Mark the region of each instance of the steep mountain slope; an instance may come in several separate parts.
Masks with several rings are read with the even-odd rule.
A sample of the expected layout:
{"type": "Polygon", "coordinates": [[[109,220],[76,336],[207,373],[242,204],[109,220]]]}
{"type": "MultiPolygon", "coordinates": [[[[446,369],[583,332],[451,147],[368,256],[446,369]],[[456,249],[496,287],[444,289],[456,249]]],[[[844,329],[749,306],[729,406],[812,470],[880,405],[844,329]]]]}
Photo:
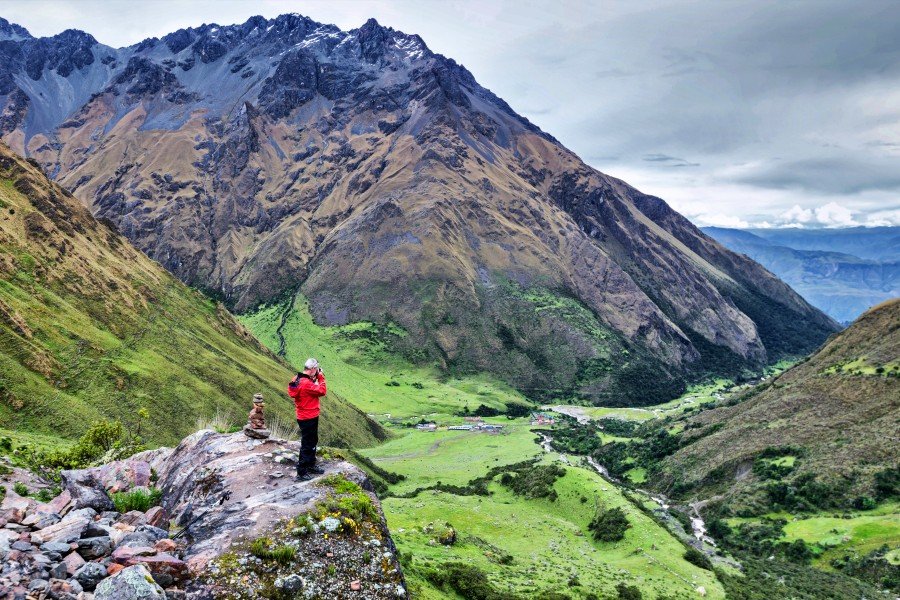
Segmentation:
{"type": "MultiPolygon", "coordinates": [[[[39,169],[0,144],[0,427],[72,437],[82,433],[94,419],[117,418],[134,425],[139,408],[150,412],[141,434],[156,444],[173,442],[195,429],[198,417],[210,417],[220,410],[242,423],[254,393],[263,392],[272,413],[291,423],[292,409],[282,389],[292,372],[268,352],[222,307],[180,283],[156,263],[132,247],[120,234],[94,219],[84,205],[44,176],[39,169]]],[[[385,435],[379,426],[339,399],[333,398],[322,426],[330,443],[371,444],[385,435]]]]}
{"type": "Polygon", "coordinates": [[[270,20],[256,17],[236,26],[203,25],[121,49],[107,48],[80,31],[0,42],[1,130],[8,143],[31,157],[137,245],[186,282],[206,290],[241,312],[301,291],[319,323],[341,324],[362,319],[397,323],[410,333],[400,351],[459,373],[487,368],[535,394],[579,395],[608,403],[645,403],[676,394],[692,374],[712,370],[733,372],[814,348],[838,326],[754,262],[722,248],[662,202],[592,168],[510,108],[452,60],[431,52],[420,38],[370,22],[348,33],[294,14],[270,20]]]}
{"type": "Polygon", "coordinates": [[[679,481],[683,487],[699,486],[717,490],[728,489],[731,496],[752,495],[767,478],[765,466],[771,460],[788,457],[788,463],[782,462],[792,481],[809,473],[827,484],[827,489],[836,499],[846,501],[860,494],[874,496],[874,475],[887,467],[896,467],[900,458],[897,429],[900,412],[900,299],[893,299],[868,311],[847,329],[829,340],[817,353],[773,380],[752,388],[734,405],[701,412],[685,422],[683,447],[665,460],[660,471],[662,481],[679,481]]]}
{"type": "MultiPolygon", "coordinates": [[[[765,267],[782,279],[811,303],[839,321],[849,323],[869,308],[891,298],[900,296],[900,246],[894,255],[887,255],[885,248],[878,254],[885,254],[882,260],[864,259],[854,255],[822,250],[799,250],[779,244],[750,232],[732,229],[707,227],[703,231],[733,251],[745,254],[765,267]]],[[[814,233],[815,238],[826,244],[833,238],[814,233]]],[[[878,236],[876,232],[873,236],[873,245],[878,245],[878,236]]],[[[865,232],[855,233],[854,238],[863,238],[865,232]]],[[[795,233],[791,239],[798,239],[795,233]]]]}

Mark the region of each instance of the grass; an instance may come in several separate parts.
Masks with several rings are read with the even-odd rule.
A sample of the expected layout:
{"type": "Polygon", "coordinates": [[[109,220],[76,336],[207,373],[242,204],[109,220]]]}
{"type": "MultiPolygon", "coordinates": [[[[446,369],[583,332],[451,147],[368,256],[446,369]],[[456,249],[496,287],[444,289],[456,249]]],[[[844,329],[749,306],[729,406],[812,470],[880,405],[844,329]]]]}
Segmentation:
{"type": "Polygon", "coordinates": [[[162,494],[160,490],[155,488],[151,488],[147,491],[139,489],[111,494],[111,498],[116,509],[119,513],[126,513],[134,510],[142,512],[146,512],[150,508],[160,504],[162,494]]]}
{"type": "Polygon", "coordinates": [[[489,483],[490,496],[460,496],[441,491],[424,491],[409,499],[396,496],[438,483],[462,486],[493,467],[515,463],[533,456],[543,464],[558,464],[557,453],[543,454],[526,419],[489,418],[485,421],[504,424],[505,434],[497,435],[463,431],[427,432],[393,429],[399,436],[387,443],[360,452],[382,468],[405,475],[405,479],[389,486],[390,495],[381,501],[392,535],[400,551],[412,559],[405,571],[416,598],[445,598],[422,574],[445,563],[458,562],[473,565],[485,572],[494,588],[521,597],[541,597],[541,593],[557,590],[577,571],[580,587],[569,589],[575,599],[593,592],[602,597],[614,597],[618,581],[638,586],[649,598],[672,593],[696,596],[695,586],[705,586],[708,598],[724,597],[714,575],[683,560],[684,548],[668,532],[638,509],[614,486],[586,468],[565,465],[565,475],[552,485],[559,498],[555,501],[519,497],[497,482],[489,483]],[[608,508],[622,507],[632,525],[621,543],[595,542],[587,529],[598,505],[608,508]],[[436,532],[448,522],[457,531],[458,541],[450,547],[438,543],[436,532]]]}
{"type": "Polygon", "coordinates": [[[404,476],[404,480],[390,487],[393,494],[407,493],[419,487],[431,486],[439,482],[450,485],[464,485],[478,474],[485,473],[493,467],[515,463],[540,454],[541,450],[534,442],[536,435],[530,431],[527,419],[486,418],[486,422],[504,425],[504,433],[492,434],[474,431],[453,431],[443,430],[428,432],[413,430],[386,443],[360,452],[381,467],[404,476]]]}
{"type": "Polygon", "coordinates": [[[429,494],[427,498],[387,498],[384,504],[395,542],[402,553],[412,555],[412,564],[407,573],[419,597],[430,598],[428,583],[416,577],[417,571],[449,561],[460,561],[477,566],[486,573],[495,587],[519,597],[541,597],[542,592],[556,590],[576,571],[581,586],[573,590],[581,598],[591,591],[602,597],[613,597],[618,581],[636,585],[650,597],[674,593],[694,596],[697,585],[706,587],[708,598],[723,598],[723,593],[714,576],[682,560],[684,548],[663,529],[623,498],[615,488],[583,468],[569,467],[555,485],[559,500],[523,500],[496,483],[490,486],[491,496],[457,496],[441,492],[429,494]],[[610,507],[621,506],[632,524],[621,543],[606,543],[593,540],[586,528],[594,513],[594,501],[610,507]],[[461,539],[451,547],[433,544],[433,534],[424,532],[429,524],[451,522],[461,539]],[[501,556],[511,556],[509,564],[501,564],[501,556]],[[590,500],[583,504],[582,496],[590,500]]]}
{"type": "MultiPolygon", "coordinates": [[[[346,398],[360,409],[385,421],[400,419],[446,418],[467,408],[474,410],[481,405],[504,410],[506,404],[524,402],[522,396],[508,386],[488,375],[454,378],[447,378],[436,369],[413,365],[391,353],[379,336],[388,338],[403,334],[398,328],[381,329],[370,323],[356,323],[339,327],[324,327],[314,324],[305,300],[298,296],[282,331],[285,341],[285,357],[291,364],[301,364],[310,356],[317,357],[328,379],[329,389],[346,398]]],[[[239,318],[269,349],[278,350],[280,342],[277,332],[284,306],[270,306],[239,318]]]]}

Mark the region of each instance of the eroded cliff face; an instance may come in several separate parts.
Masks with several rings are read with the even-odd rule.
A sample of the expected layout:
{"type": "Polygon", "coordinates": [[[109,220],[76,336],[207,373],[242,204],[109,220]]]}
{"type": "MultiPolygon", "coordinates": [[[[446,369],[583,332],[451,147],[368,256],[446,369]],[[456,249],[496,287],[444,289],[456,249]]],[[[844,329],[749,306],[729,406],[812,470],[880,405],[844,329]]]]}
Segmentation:
{"type": "MultiPolygon", "coordinates": [[[[301,289],[321,323],[390,319],[402,324],[431,356],[451,367],[491,368],[498,353],[519,366],[512,380],[539,363],[531,349],[542,334],[503,318],[505,310],[492,310],[509,281],[526,290],[537,286],[574,299],[591,310],[612,335],[668,380],[724,362],[754,367],[780,354],[804,352],[819,343],[836,325],[754,262],[725,250],[660,201],[593,169],[482,86],[460,64],[430,51],[421,38],[383,27],[374,21],[347,33],[293,14],[270,20],[255,17],[242,25],[188,29],[117,51],[70,32],[46,39],[0,43],[4,139],[30,156],[142,249],[184,280],[222,298],[240,312],[301,289]],[[785,336],[782,323],[797,324],[797,331],[785,336]]],[[[605,355],[596,343],[571,343],[585,332],[554,316],[550,340],[580,365],[565,384],[595,399],[611,389],[609,369],[628,366],[626,359],[604,360],[605,371],[586,364],[605,355]]]]}

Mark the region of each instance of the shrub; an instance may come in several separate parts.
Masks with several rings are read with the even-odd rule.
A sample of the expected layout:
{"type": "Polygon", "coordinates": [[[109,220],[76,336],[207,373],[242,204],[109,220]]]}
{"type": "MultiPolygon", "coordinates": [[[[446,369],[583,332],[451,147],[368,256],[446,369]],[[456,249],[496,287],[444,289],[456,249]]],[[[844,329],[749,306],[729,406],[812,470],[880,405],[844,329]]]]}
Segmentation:
{"type": "Polygon", "coordinates": [[[619,583],[616,588],[619,600],[642,600],[642,595],[639,589],[635,586],[628,585],[624,583],[619,583]]]}
{"type": "Polygon", "coordinates": [[[713,570],[713,566],[707,555],[693,547],[689,547],[684,554],[684,559],[694,565],[706,570],[713,570]]]}
{"type": "Polygon", "coordinates": [[[888,499],[900,496],[900,466],[888,468],[876,473],[874,479],[876,494],[879,499],[888,499]]]}
{"type": "Polygon", "coordinates": [[[125,513],[134,510],[145,512],[150,508],[159,504],[161,500],[161,491],[156,488],[150,488],[149,490],[137,489],[125,492],[114,493],[110,496],[117,511],[121,513],[125,513]]]}
{"type": "Polygon", "coordinates": [[[861,496],[854,499],[853,503],[853,507],[859,510],[870,510],[875,509],[877,505],[876,500],[872,498],[867,496],[861,496]]]}
{"type": "Polygon", "coordinates": [[[428,581],[437,587],[446,590],[451,590],[466,600],[513,600],[515,597],[495,589],[490,583],[485,573],[476,566],[458,562],[440,564],[438,569],[428,571],[425,576],[428,581]]]}
{"type": "Polygon", "coordinates": [[[514,494],[530,498],[546,498],[554,502],[557,498],[557,493],[553,487],[557,479],[565,475],[565,469],[556,465],[536,465],[529,469],[524,469],[513,475],[507,472],[501,476],[500,483],[510,489],[514,494]]]}
{"type": "Polygon", "coordinates": [[[13,486],[13,491],[20,496],[29,496],[29,491],[26,485],[21,482],[15,482],[13,486]]]}
{"type": "Polygon", "coordinates": [[[615,542],[620,541],[624,538],[626,530],[631,526],[624,512],[620,507],[598,512],[588,526],[588,529],[592,532],[595,539],[606,542],[615,542]]]}
{"type": "Polygon", "coordinates": [[[0,450],[8,453],[12,451],[12,442],[11,438],[7,437],[3,437],[0,441],[0,450]]]}

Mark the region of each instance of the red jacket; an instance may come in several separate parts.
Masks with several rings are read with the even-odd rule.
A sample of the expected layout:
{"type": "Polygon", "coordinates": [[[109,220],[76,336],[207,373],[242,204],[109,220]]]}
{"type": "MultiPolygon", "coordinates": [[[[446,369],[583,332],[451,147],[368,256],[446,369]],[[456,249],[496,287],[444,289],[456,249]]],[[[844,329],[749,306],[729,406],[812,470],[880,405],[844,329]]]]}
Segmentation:
{"type": "Polygon", "coordinates": [[[293,378],[288,387],[288,395],[294,400],[296,411],[296,416],[298,420],[305,420],[314,418],[319,416],[320,412],[320,407],[319,398],[326,394],[326,382],[323,374],[319,371],[316,382],[309,377],[305,375],[293,378]]]}

